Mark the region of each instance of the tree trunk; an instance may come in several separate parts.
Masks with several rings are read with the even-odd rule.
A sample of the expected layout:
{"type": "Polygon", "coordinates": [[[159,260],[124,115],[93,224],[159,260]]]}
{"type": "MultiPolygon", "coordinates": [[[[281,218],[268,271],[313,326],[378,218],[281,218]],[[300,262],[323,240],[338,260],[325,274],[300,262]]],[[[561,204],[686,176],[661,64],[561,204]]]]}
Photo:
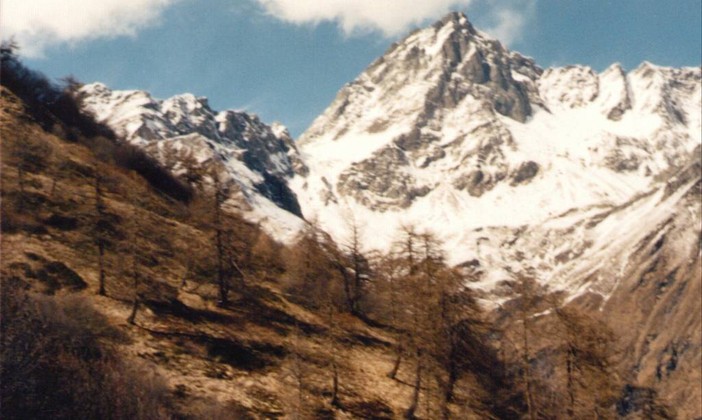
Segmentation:
{"type": "Polygon", "coordinates": [[[52,180],[52,184],[50,192],[50,196],[52,197],[55,195],[57,184],[57,175],[55,175],[52,180]]]}
{"type": "Polygon", "coordinates": [[[98,294],[101,296],[106,296],[105,280],[104,261],[104,242],[100,237],[98,240],[98,257],[99,279],[99,289],[98,294]]]}
{"type": "Polygon", "coordinates": [[[535,411],[531,387],[531,377],[530,370],[528,332],[526,315],[522,320],[523,322],[523,373],[524,377],[526,398],[528,414],[530,420],[536,420],[537,417],[535,411]]]}
{"type": "Polygon", "coordinates": [[[20,162],[20,163],[17,168],[18,180],[19,187],[21,195],[22,194],[24,194],[24,171],[22,167],[23,163],[20,162]]]}
{"type": "MultiPolygon", "coordinates": [[[[333,379],[332,390],[331,405],[337,407],[339,406],[338,393],[339,384],[338,375],[338,369],[337,364],[335,360],[332,361],[333,379]]],[[[336,356],[331,356],[334,357],[336,356]]]]}
{"type": "Polygon", "coordinates": [[[215,243],[217,255],[217,261],[218,279],[217,279],[219,290],[219,299],[218,306],[225,306],[228,302],[228,291],[226,285],[226,278],[224,266],[224,252],[223,235],[221,223],[220,195],[220,191],[215,191],[215,243]]]}
{"type": "Polygon", "coordinates": [[[189,254],[187,262],[186,269],[186,270],[182,278],[179,288],[182,289],[186,286],[186,283],[192,269],[193,264],[192,259],[192,258],[189,254]]]}
{"type": "Polygon", "coordinates": [[[18,178],[19,193],[18,197],[17,206],[18,211],[23,212],[25,205],[24,182],[24,172],[22,168],[22,163],[20,163],[17,168],[18,178]]]}
{"type": "Polygon", "coordinates": [[[135,323],[135,318],[136,318],[139,305],[139,301],[138,296],[134,296],[132,310],[129,317],[127,321],[128,321],[129,324],[134,325],[135,323]]]}
{"type": "Polygon", "coordinates": [[[360,305],[360,301],[363,294],[362,266],[360,256],[357,249],[354,249],[353,262],[354,260],[354,285],[352,305],[352,314],[357,315],[357,316],[361,314],[360,305]]]}
{"type": "Polygon", "coordinates": [[[421,358],[421,354],[418,354],[415,378],[414,390],[413,391],[411,403],[405,414],[405,419],[409,420],[416,418],[415,414],[418,408],[421,388],[421,379],[422,369],[421,358]]]}
{"type": "Polygon", "coordinates": [[[98,294],[102,296],[106,296],[104,262],[105,246],[101,223],[103,221],[104,213],[104,208],[102,200],[101,180],[101,176],[99,173],[99,168],[96,164],[95,169],[95,180],[94,185],[95,201],[96,223],[95,227],[97,236],[98,256],[99,282],[99,289],[98,294]]]}
{"type": "MultiPolygon", "coordinates": [[[[133,256],[132,254],[133,261],[132,259],[133,293],[133,304],[131,313],[127,320],[129,324],[134,325],[137,314],[139,303],[139,274],[137,264],[136,253],[134,248],[132,250],[133,256]]],[[[132,247],[136,246],[136,238],[133,239],[132,247]]]]}
{"type": "Polygon", "coordinates": [[[455,384],[457,380],[457,369],[454,362],[452,361],[449,368],[448,373],[448,379],[445,388],[445,398],[446,402],[451,402],[454,398],[454,392],[455,384]]]}
{"type": "Polygon", "coordinates": [[[573,373],[573,369],[574,349],[569,346],[567,353],[566,359],[567,379],[567,390],[569,398],[569,407],[567,411],[570,418],[572,418],[575,414],[575,394],[573,373]]]}
{"type": "Polygon", "coordinates": [[[395,362],[394,362],[392,370],[389,372],[387,376],[391,379],[395,379],[399,370],[401,363],[402,356],[403,350],[403,345],[401,337],[398,342],[398,343],[395,362]]]}

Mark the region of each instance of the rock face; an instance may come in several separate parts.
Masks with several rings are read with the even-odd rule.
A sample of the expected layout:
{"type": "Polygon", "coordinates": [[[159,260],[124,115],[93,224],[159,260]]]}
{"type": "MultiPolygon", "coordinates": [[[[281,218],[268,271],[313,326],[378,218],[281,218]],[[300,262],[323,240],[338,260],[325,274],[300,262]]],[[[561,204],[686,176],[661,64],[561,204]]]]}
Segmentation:
{"type": "Polygon", "coordinates": [[[84,86],[79,92],[85,109],[95,115],[98,121],[106,123],[129,142],[145,149],[175,173],[181,173],[194,168],[205,172],[216,166],[220,167],[224,182],[231,185],[233,193],[229,205],[237,208],[254,221],[263,223],[266,228],[281,239],[292,238],[301,225],[301,210],[295,194],[288,186],[288,179],[297,174],[304,175],[308,170],[300,158],[295,144],[285,128],[278,124],[266,125],[257,116],[237,111],[215,112],[210,108],[206,99],[187,94],[180,95],[164,100],[156,100],[144,91],[113,91],[98,83],[84,86]]]}
{"type": "Polygon", "coordinates": [[[623,371],[634,372],[635,382],[658,390],[672,407],[676,407],[678,418],[699,418],[702,405],[702,339],[702,292],[701,235],[700,200],[702,196],[702,181],[699,176],[702,169],[699,162],[700,150],[697,150],[697,161],[670,181],[661,195],[666,200],[675,199],[674,207],[654,225],[649,225],[649,233],[636,243],[616,287],[602,309],[620,337],[620,343],[627,351],[622,357],[623,371]]]}
{"type": "Polygon", "coordinates": [[[310,173],[295,176],[290,184],[300,200],[303,215],[314,215],[333,236],[343,237],[342,219],[349,213],[373,226],[372,246],[386,250],[399,223],[411,223],[437,232],[447,243],[452,262],[458,263],[475,258],[475,247],[467,238],[473,229],[502,226],[514,229],[543,223],[569,211],[595,207],[618,206],[659,186],[666,176],[688,163],[692,152],[700,142],[700,68],[667,69],[646,63],[629,73],[616,63],[601,73],[583,65],[542,70],[534,61],[508,49],[474,28],[464,14],[452,13],[432,26],[415,32],[395,44],[352,82],[342,88],[331,105],[300,138],[298,144],[310,173]]]}

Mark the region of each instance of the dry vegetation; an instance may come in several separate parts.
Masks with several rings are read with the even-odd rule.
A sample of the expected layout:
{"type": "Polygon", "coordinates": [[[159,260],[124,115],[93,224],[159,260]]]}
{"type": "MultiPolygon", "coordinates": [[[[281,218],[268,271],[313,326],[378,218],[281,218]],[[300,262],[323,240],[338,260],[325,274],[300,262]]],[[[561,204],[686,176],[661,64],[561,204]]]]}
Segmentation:
{"type": "MultiPolygon", "coordinates": [[[[535,289],[525,281],[521,298],[489,322],[465,286],[467,273],[445,266],[437,240],[408,226],[399,234],[395,253],[383,256],[362,255],[356,226],[350,226],[349,242],[339,245],[311,225],[294,247],[282,247],[254,225],[225,210],[225,186],[218,183],[216,169],[190,178],[200,182],[190,186],[172,177],[139,151],[123,147],[102,127],[57,115],[38,100],[23,99],[3,86],[0,107],[0,137],[2,141],[2,320],[2,418],[195,418],[218,419],[267,418],[591,418],[615,418],[624,381],[612,373],[608,359],[612,340],[604,325],[575,311],[547,308],[535,289]],[[545,309],[553,309],[550,316],[532,317],[545,309]]],[[[672,416],[650,393],[632,412],[647,411],[663,419],[672,416]]]]}

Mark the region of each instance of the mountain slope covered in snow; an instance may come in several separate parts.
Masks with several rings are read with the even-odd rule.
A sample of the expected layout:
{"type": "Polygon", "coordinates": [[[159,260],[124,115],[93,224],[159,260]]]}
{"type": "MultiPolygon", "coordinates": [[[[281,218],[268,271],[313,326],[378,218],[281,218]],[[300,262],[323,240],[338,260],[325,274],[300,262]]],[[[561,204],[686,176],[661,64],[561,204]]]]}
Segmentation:
{"type": "MultiPolygon", "coordinates": [[[[367,224],[367,244],[385,251],[402,223],[434,231],[445,241],[452,263],[486,259],[490,250],[482,241],[499,241],[531,227],[552,231],[559,224],[567,227],[602,214],[661,187],[669,175],[688,164],[700,142],[700,68],[670,69],[647,63],[628,73],[616,64],[599,74],[587,67],[575,66],[542,70],[532,60],[510,51],[474,28],[463,14],[454,13],[426,29],[415,32],[394,46],[351,83],[344,87],[330,106],[299,139],[299,148],[310,173],[294,177],[291,185],[299,198],[304,216],[316,218],[333,235],[342,239],[346,227],[340,222],[352,215],[367,224]]],[[[491,266],[490,285],[505,278],[504,267],[491,266]]],[[[578,292],[584,286],[575,278],[558,285],[578,292]]],[[[602,231],[591,235],[604,238],[610,233],[602,231]]],[[[561,241],[571,246],[571,236],[561,241]]]]}
{"type": "Polygon", "coordinates": [[[267,125],[254,115],[232,110],[216,112],[210,108],[206,99],[189,94],[180,95],[164,100],[156,100],[145,91],[114,91],[99,82],[81,87],[79,94],[84,109],[95,116],[98,121],[107,124],[126,141],[143,148],[178,175],[193,170],[208,173],[215,169],[231,192],[227,205],[253,221],[258,222],[281,240],[291,240],[302,226],[301,211],[295,195],[288,187],[288,180],[296,173],[304,174],[308,170],[299,157],[297,149],[286,128],[279,124],[267,125]]]}

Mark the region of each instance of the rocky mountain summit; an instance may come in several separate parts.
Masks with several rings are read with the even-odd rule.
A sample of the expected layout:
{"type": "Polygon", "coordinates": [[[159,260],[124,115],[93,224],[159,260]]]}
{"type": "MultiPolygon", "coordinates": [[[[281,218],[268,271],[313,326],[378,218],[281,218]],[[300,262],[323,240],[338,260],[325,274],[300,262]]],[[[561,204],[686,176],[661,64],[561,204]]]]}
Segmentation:
{"type": "Polygon", "coordinates": [[[374,246],[385,250],[398,226],[409,223],[439,232],[450,244],[448,249],[455,264],[475,259],[478,246],[469,232],[503,227],[511,232],[526,226],[539,226],[562,215],[600,207],[619,206],[662,185],[670,175],[688,164],[700,142],[700,68],[671,69],[645,63],[629,73],[616,63],[599,74],[584,65],[542,70],[530,59],[512,51],[474,28],[463,14],[453,13],[429,28],[415,32],[393,46],[354,81],[343,88],[328,109],[306,131],[297,143],[310,174],[296,176],[291,184],[300,201],[304,216],[315,215],[326,229],[341,238],[344,229],[337,221],[350,214],[372,226],[374,246]]]}

